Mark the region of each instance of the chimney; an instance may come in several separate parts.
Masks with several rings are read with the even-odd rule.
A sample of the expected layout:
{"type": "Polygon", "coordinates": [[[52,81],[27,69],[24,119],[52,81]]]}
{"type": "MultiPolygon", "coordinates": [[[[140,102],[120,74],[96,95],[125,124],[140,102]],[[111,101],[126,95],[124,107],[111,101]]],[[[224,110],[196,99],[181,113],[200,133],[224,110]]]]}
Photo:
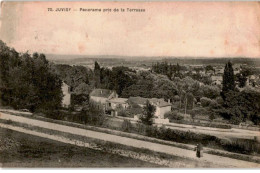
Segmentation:
{"type": "Polygon", "coordinates": [[[170,99],[168,99],[168,103],[171,103],[170,99]]]}

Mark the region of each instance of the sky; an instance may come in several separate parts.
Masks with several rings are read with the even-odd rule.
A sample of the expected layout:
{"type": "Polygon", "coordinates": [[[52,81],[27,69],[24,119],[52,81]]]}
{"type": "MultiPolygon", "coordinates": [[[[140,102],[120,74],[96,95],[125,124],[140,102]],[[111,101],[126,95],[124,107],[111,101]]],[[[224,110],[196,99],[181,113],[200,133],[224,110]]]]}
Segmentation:
{"type": "Polygon", "coordinates": [[[2,2],[1,6],[0,23],[0,39],[10,46],[21,52],[39,52],[49,54],[103,55],[138,56],[168,56],[191,57],[251,57],[260,58],[260,2],[2,2]],[[79,10],[81,8],[98,8],[102,10],[108,8],[112,9],[116,8],[121,9],[145,9],[145,12],[83,12],[79,10]],[[71,8],[70,12],[62,12],[48,11],[48,8],[71,8]]]}

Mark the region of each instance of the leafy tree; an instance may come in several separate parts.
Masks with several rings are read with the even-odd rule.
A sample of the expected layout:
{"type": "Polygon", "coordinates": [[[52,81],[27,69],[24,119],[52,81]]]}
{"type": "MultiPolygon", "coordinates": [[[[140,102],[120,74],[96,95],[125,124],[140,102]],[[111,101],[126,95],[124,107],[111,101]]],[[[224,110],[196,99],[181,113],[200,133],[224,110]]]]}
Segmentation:
{"type": "Polygon", "coordinates": [[[153,123],[153,122],[152,118],[154,117],[155,109],[156,109],[155,106],[154,106],[147,100],[145,107],[143,109],[143,116],[140,117],[140,121],[141,120],[143,124],[150,125],[154,124],[153,123]]]}
{"type": "Polygon", "coordinates": [[[45,57],[45,55],[36,53],[32,56],[27,53],[19,55],[15,50],[8,47],[0,40],[0,47],[1,49],[0,54],[1,76],[0,74],[1,82],[0,88],[1,90],[1,100],[2,104],[14,107],[16,109],[28,109],[33,112],[37,110],[42,110],[44,109],[48,112],[55,110],[60,108],[61,104],[62,96],[61,85],[61,81],[56,74],[52,73],[48,62],[45,57]]]}
{"type": "Polygon", "coordinates": [[[206,73],[207,72],[211,70],[214,71],[215,71],[213,67],[211,65],[207,65],[205,68],[206,73]]]}
{"type": "Polygon", "coordinates": [[[233,64],[229,61],[225,66],[223,77],[223,83],[222,92],[224,93],[229,91],[229,90],[233,91],[235,88],[235,82],[234,73],[232,65],[233,64]]]}
{"type": "Polygon", "coordinates": [[[251,70],[247,68],[241,68],[243,69],[239,72],[241,73],[236,74],[236,76],[235,76],[238,83],[238,85],[241,89],[242,88],[246,86],[246,83],[248,76],[252,74],[251,70]]]}
{"type": "Polygon", "coordinates": [[[121,127],[124,132],[131,132],[131,131],[133,127],[130,121],[131,120],[124,120],[122,124],[122,127],[121,127]]]}
{"type": "Polygon", "coordinates": [[[216,110],[216,112],[220,114],[223,118],[227,119],[234,123],[239,124],[237,123],[242,122],[248,120],[252,121],[255,124],[260,124],[260,92],[254,89],[250,88],[245,88],[243,91],[239,92],[234,91],[230,91],[226,94],[226,98],[221,108],[216,110]]]}
{"type": "Polygon", "coordinates": [[[98,104],[93,102],[89,102],[89,104],[84,106],[81,112],[82,121],[87,124],[91,124],[101,126],[106,120],[106,116],[105,118],[104,112],[101,105],[98,104]]]}
{"type": "Polygon", "coordinates": [[[99,88],[100,86],[100,67],[98,63],[98,62],[95,61],[94,73],[95,87],[99,88]]]}

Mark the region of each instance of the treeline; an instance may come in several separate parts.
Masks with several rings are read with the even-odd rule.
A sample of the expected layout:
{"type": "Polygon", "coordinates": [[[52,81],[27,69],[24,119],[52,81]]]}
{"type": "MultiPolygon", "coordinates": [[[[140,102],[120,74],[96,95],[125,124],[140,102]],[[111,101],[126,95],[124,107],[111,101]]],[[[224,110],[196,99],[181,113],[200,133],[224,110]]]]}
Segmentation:
{"type": "Polygon", "coordinates": [[[161,63],[157,62],[157,63],[152,65],[152,71],[158,73],[158,74],[162,74],[168,76],[169,79],[172,79],[172,77],[182,77],[181,70],[185,70],[187,69],[183,66],[181,66],[177,63],[176,65],[170,64],[169,65],[166,61],[161,63]]]}
{"type": "Polygon", "coordinates": [[[22,54],[17,52],[13,49],[8,47],[4,42],[0,41],[0,95],[1,105],[6,106],[10,106],[16,109],[27,109],[33,112],[42,110],[47,111],[57,110],[61,107],[62,95],[61,86],[62,82],[55,73],[52,72],[49,66],[49,63],[46,59],[45,55],[36,53],[30,55],[27,53],[22,54]]]}
{"type": "Polygon", "coordinates": [[[212,82],[210,77],[201,75],[199,72],[205,70],[206,71],[212,70],[214,71],[213,67],[210,65],[206,66],[205,69],[203,68],[205,67],[197,67],[192,70],[195,70],[196,72],[195,74],[190,71],[185,73],[182,72],[188,70],[187,67],[183,66],[181,66],[177,63],[176,65],[169,63],[165,61],[166,62],[157,62],[157,63],[152,65],[151,71],[156,73],[165,75],[171,80],[175,80],[173,79],[177,77],[180,78],[190,77],[193,79],[208,85],[212,82]]]}

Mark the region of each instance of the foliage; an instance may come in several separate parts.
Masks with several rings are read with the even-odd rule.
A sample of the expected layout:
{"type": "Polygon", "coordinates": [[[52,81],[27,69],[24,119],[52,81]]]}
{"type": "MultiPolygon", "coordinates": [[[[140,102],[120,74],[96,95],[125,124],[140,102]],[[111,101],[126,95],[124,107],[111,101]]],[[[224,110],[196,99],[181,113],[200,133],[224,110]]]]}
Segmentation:
{"type": "Polygon", "coordinates": [[[89,102],[89,104],[85,106],[81,112],[80,116],[80,120],[86,124],[98,125],[99,126],[103,125],[105,121],[105,117],[104,112],[102,108],[102,106],[92,102],[89,102]]]}
{"type": "Polygon", "coordinates": [[[157,73],[160,74],[166,75],[169,79],[172,79],[172,77],[181,77],[181,73],[180,73],[182,68],[181,67],[178,63],[175,65],[169,64],[166,62],[161,62],[163,63],[159,63],[153,64],[152,69],[152,71],[157,73]]]}
{"type": "Polygon", "coordinates": [[[122,124],[122,130],[125,132],[131,132],[132,128],[133,128],[131,122],[128,120],[124,120],[122,124]]]}
{"type": "Polygon", "coordinates": [[[205,134],[201,134],[188,131],[183,131],[171,129],[164,126],[162,126],[159,128],[156,126],[145,126],[145,135],[161,139],[170,141],[174,141],[180,143],[196,144],[200,143],[205,147],[209,146],[215,148],[222,148],[228,151],[239,153],[247,154],[254,153],[252,152],[260,153],[260,144],[255,141],[242,139],[231,140],[220,139],[214,136],[209,135],[205,134]]]}
{"type": "Polygon", "coordinates": [[[182,120],[184,117],[179,114],[177,113],[179,112],[173,111],[169,112],[168,111],[165,115],[164,114],[165,118],[167,118],[171,121],[172,120],[182,120]]]}
{"type": "Polygon", "coordinates": [[[228,92],[229,90],[233,91],[235,88],[235,80],[234,73],[232,65],[233,64],[229,61],[225,66],[224,70],[223,79],[223,85],[222,89],[223,93],[228,92]]]}
{"type": "Polygon", "coordinates": [[[254,89],[250,88],[245,88],[243,91],[239,92],[234,91],[230,91],[226,94],[226,98],[221,108],[216,110],[216,112],[220,114],[223,118],[230,120],[231,122],[235,124],[239,124],[241,122],[248,120],[252,121],[255,125],[260,124],[260,96],[260,92],[254,89]]]}
{"type": "Polygon", "coordinates": [[[205,107],[209,106],[211,104],[212,100],[206,97],[202,97],[200,100],[202,106],[205,107]]]}
{"type": "Polygon", "coordinates": [[[92,90],[94,87],[94,83],[93,79],[94,74],[93,74],[92,70],[82,66],[72,66],[64,64],[50,64],[52,71],[58,75],[60,79],[62,79],[66,84],[70,86],[72,92],[74,92],[77,94],[89,94],[89,90],[92,90]]]}
{"type": "Polygon", "coordinates": [[[58,76],[52,72],[50,68],[49,63],[46,59],[44,54],[33,53],[33,57],[27,53],[23,54],[18,54],[15,50],[8,47],[0,40],[0,44],[1,52],[0,50],[1,80],[0,88],[1,92],[1,101],[3,105],[8,105],[13,107],[16,109],[28,109],[33,112],[37,110],[37,109],[41,110],[45,109],[54,110],[60,109],[62,97],[61,85],[62,83],[58,76]]]}
{"type": "Polygon", "coordinates": [[[84,105],[88,104],[89,100],[89,95],[83,94],[71,94],[71,104],[72,106],[79,105],[84,105]]]}
{"type": "Polygon", "coordinates": [[[242,88],[246,86],[246,83],[248,76],[253,74],[252,70],[248,68],[244,68],[246,67],[242,68],[240,72],[239,73],[235,75],[235,78],[238,83],[238,85],[241,89],[242,88]]]}
{"type": "Polygon", "coordinates": [[[152,125],[153,123],[153,122],[152,118],[154,117],[155,109],[156,109],[155,106],[154,106],[147,100],[145,107],[144,106],[143,111],[144,109],[143,114],[140,118],[140,120],[141,120],[143,124],[148,125],[152,125]]]}
{"type": "Polygon", "coordinates": [[[128,117],[128,116],[125,110],[119,110],[118,112],[118,116],[124,117],[128,117]]]}
{"type": "Polygon", "coordinates": [[[215,70],[211,65],[207,65],[205,68],[206,73],[207,72],[211,70],[215,72],[215,70]]]}
{"type": "Polygon", "coordinates": [[[200,88],[202,92],[202,96],[212,99],[213,99],[219,96],[220,94],[220,89],[216,86],[204,85],[203,84],[200,88]]]}
{"type": "Polygon", "coordinates": [[[136,82],[130,86],[124,89],[121,96],[126,98],[132,96],[138,96],[146,98],[164,98],[165,100],[172,99],[177,93],[176,85],[165,76],[161,75],[157,75],[150,72],[138,72],[136,75],[136,82]]]}
{"type": "Polygon", "coordinates": [[[100,67],[98,63],[98,62],[95,61],[94,74],[95,87],[98,88],[100,87],[100,67]]]}

